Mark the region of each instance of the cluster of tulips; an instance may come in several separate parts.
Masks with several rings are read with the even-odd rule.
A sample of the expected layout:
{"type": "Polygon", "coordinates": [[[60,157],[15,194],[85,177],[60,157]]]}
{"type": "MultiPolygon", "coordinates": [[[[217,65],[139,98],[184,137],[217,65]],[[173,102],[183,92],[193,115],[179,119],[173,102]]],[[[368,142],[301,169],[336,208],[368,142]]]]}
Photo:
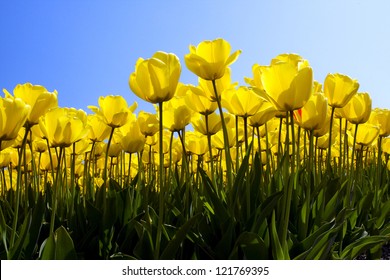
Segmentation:
{"type": "MultiPolygon", "coordinates": [[[[132,184],[133,189],[147,188],[158,195],[158,220],[154,245],[155,257],[159,257],[167,208],[166,204],[175,180],[186,187],[190,184],[200,189],[207,179],[223,201],[222,190],[234,189],[237,180],[241,179],[240,168],[249,177],[249,167],[256,166],[260,184],[258,186],[266,197],[278,191],[283,192],[282,205],[279,215],[279,237],[283,256],[287,257],[289,234],[290,209],[297,186],[288,184],[291,177],[303,170],[309,174],[308,185],[318,185],[325,173],[347,180],[345,197],[353,197],[356,182],[366,168],[376,166],[373,187],[378,187],[390,168],[390,109],[372,109],[370,94],[358,91],[359,83],[347,76],[337,73],[327,75],[323,85],[313,80],[313,71],[308,61],[296,54],[281,54],[272,59],[269,65],[253,65],[253,78],[245,78],[246,87],[231,81],[230,65],[239,57],[241,51],[232,52],[229,43],[222,39],[201,42],[198,46],[190,46],[190,53],[184,57],[186,67],[200,78],[198,85],[180,84],[181,65],[178,57],[172,53],[157,52],[149,59],[139,59],[129,79],[130,89],[140,98],[155,105],[156,113],[140,111],[136,114],[137,102],[129,106],[124,97],[111,95],[99,98],[97,106],[88,106],[93,115],[79,109],[58,107],[56,91],[50,92],[43,86],[28,83],[17,85],[12,94],[4,89],[5,97],[0,97],[0,194],[5,199],[10,190],[14,192],[13,205],[14,212],[8,248],[14,246],[19,225],[19,208],[26,210],[35,202],[28,198],[31,189],[36,193],[45,193],[49,185],[52,193],[50,224],[50,235],[55,232],[57,218],[74,216],[76,196],[85,204],[100,188],[106,198],[110,182],[115,181],[122,190],[132,184]],[[282,182],[275,188],[270,187],[276,175],[282,182]]],[[[246,205],[241,208],[250,217],[253,208],[248,187],[246,205]]],[[[300,195],[311,202],[311,188],[302,188],[300,195]]],[[[305,216],[303,236],[308,234],[309,215],[305,216]]],[[[381,196],[379,186],[373,203],[380,205],[381,196]]],[[[353,206],[353,199],[347,199],[346,205],[353,206]]],[[[325,206],[309,204],[308,209],[325,206]]],[[[147,206],[144,211],[149,215],[147,206]]]]}

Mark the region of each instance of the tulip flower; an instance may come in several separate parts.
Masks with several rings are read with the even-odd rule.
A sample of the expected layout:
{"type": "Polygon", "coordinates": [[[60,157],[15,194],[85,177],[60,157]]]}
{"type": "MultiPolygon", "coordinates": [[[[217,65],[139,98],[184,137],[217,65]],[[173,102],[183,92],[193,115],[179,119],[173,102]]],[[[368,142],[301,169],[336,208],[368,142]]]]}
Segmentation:
{"type": "Polygon", "coordinates": [[[225,73],[226,68],[236,60],[241,52],[240,50],[236,51],[231,54],[231,47],[229,43],[223,39],[219,38],[211,41],[207,40],[200,43],[196,47],[192,45],[189,46],[190,53],[185,56],[185,63],[188,69],[196,75],[201,78],[205,80],[217,80],[223,77],[225,73]]]}
{"type": "Polygon", "coordinates": [[[181,97],[176,97],[163,104],[163,109],[165,113],[165,117],[163,121],[163,126],[172,132],[179,131],[183,129],[190,123],[193,112],[191,109],[189,109],[185,102],[185,99],[181,97]]]}
{"type": "MultiPolygon", "coordinates": [[[[163,52],[156,52],[152,57],[152,58],[144,60],[143,58],[138,59],[135,67],[135,71],[130,76],[129,81],[129,85],[132,91],[139,97],[144,100],[155,104],[159,103],[159,136],[160,134],[159,143],[160,147],[163,145],[163,102],[170,100],[175,94],[181,72],[181,67],[179,59],[176,55],[163,52]]],[[[164,156],[161,149],[160,149],[159,158],[159,185],[160,194],[159,203],[159,218],[157,230],[157,234],[155,248],[155,253],[157,257],[160,250],[160,244],[162,232],[162,220],[164,208],[163,203],[164,194],[165,190],[163,186],[164,182],[163,177],[163,172],[164,156]]]]}
{"type": "MultiPolygon", "coordinates": [[[[337,73],[335,74],[328,74],[325,79],[324,86],[324,94],[328,99],[328,104],[332,109],[330,119],[330,128],[334,127],[333,126],[333,122],[334,114],[336,109],[344,107],[355,94],[356,94],[359,87],[359,83],[348,76],[341,74],[337,73]]],[[[330,143],[328,149],[328,166],[330,166],[331,152],[332,152],[330,143]]],[[[341,115],[340,112],[337,112],[338,117],[342,117],[342,113],[341,115]]],[[[332,129],[330,129],[329,133],[332,134],[332,129]]]]}
{"type": "Polygon", "coordinates": [[[388,155],[390,155],[390,138],[385,138],[382,143],[382,148],[383,152],[387,154],[388,155]]]}
{"type": "MultiPolygon", "coordinates": [[[[50,92],[44,87],[40,85],[33,85],[30,83],[26,83],[24,84],[19,84],[14,88],[13,93],[15,98],[19,98],[23,100],[27,104],[31,106],[31,110],[26,121],[26,125],[31,127],[39,123],[39,118],[46,113],[50,109],[58,107],[57,95],[58,95],[57,91],[50,92]]],[[[6,96],[10,97],[11,95],[7,90],[2,89],[6,96]]]]}
{"type": "Polygon", "coordinates": [[[190,151],[193,154],[200,155],[204,155],[208,150],[207,142],[207,138],[203,135],[195,133],[193,133],[187,132],[185,142],[186,150],[190,151]]]}
{"type": "Polygon", "coordinates": [[[186,105],[194,111],[203,115],[207,115],[213,113],[217,108],[217,103],[210,100],[212,99],[208,97],[205,92],[203,88],[199,86],[198,87],[192,86],[187,86],[187,90],[185,98],[186,105]]]}
{"type": "Polygon", "coordinates": [[[191,123],[195,130],[196,131],[206,136],[209,135],[213,135],[220,131],[222,127],[221,120],[220,116],[214,112],[214,113],[207,115],[198,114],[198,115],[193,118],[192,119],[191,123]],[[208,124],[208,128],[206,127],[206,122],[207,124],[208,124]],[[207,123],[206,121],[206,117],[207,119],[207,123]]]}
{"type": "Polygon", "coordinates": [[[262,98],[252,90],[247,87],[242,86],[237,89],[229,89],[224,91],[222,97],[222,105],[232,114],[236,116],[245,117],[252,116],[257,113],[263,102],[263,98],[262,98]]]}
{"type": "Polygon", "coordinates": [[[324,86],[324,94],[328,99],[328,103],[330,107],[337,108],[341,108],[345,106],[352,97],[354,95],[357,93],[359,87],[359,83],[348,76],[341,74],[338,73],[334,74],[328,74],[325,79],[324,86]]]}
{"type": "Polygon", "coordinates": [[[139,124],[137,121],[133,121],[126,126],[121,128],[120,130],[122,134],[122,136],[120,140],[122,147],[124,151],[131,154],[134,153],[140,152],[143,150],[145,143],[146,139],[144,135],[142,134],[140,129],[139,124]]]}
{"type": "Polygon", "coordinates": [[[386,137],[390,135],[390,110],[388,109],[383,109],[375,108],[371,113],[370,117],[368,122],[374,125],[379,126],[380,130],[380,134],[378,134],[382,137],[386,137]]]}
{"type": "Polygon", "coordinates": [[[43,116],[39,119],[39,125],[43,133],[48,140],[51,147],[68,147],[74,143],[82,139],[87,136],[89,131],[86,122],[87,118],[86,113],[81,110],[77,110],[72,108],[56,108],[49,111],[43,116]]]}
{"type": "Polygon", "coordinates": [[[102,117],[96,114],[92,115],[88,115],[87,118],[87,125],[88,123],[90,129],[89,130],[88,138],[93,142],[100,142],[105,140],[109,136],[111,128],[104,122],[102,117]]]}
{"type": "Polygon", "coordinates": [[[162,52],[157,52],[149,59],[139,58],[135,67],[135,71],[130,76],[129,81],[129,85],[132,91],[140,98],[148,102],[155,104],[170,100],[174,96],[181,72],[181,66],[178,57],[174,54],[162,52]]]}
{"type": "Polygon", "coordinates": [[[298,123],[301,127],[308,131],[320,129],[323,125],[326,120],[328,107],[327,100],[321,93],[314,93],[310,98],[307,103],[303,106],[299,113],[295,110],[295,115],[298,123]]]}
{"type": "Polygon", "coordinates": [[[159,121],[156,115],[157,114],[147,113],[149,112],[140,111],[138,115],[137,120],[140,130],[141,133],[146,137],[155,135],[159,130],[159,121]]]}
{"type": "Polygon", "coordinates": [[[359,130],[357,131],[356,140],[356,144],[367,146],[369,145],[379,136],[380,128],[377,126],[372,125],[372,124],[365,123],[360,125],[359,126],[359,130]]]}
{"type": "MultiPolygon", "coordinates": [[[[214,135],[212,137],[212,143],[214,147],[220,150],[224,149],[224,140],[223,131],[219,131],[214,135]]],[[[229,148],[231,148],[235,146],[236,142],[236,135],[234,129],[230,128],[227,129],[227,130],[229,142],[227,143],[229,148]]]]}
{"type": "Polygon", "coordinates": [[[137,103],[135,102],[129,107],[126,100],[122,96],[116,95],[110,95],[105,97],[101,96],[98,101],[99,107],[93,106],[88,106],[89,110],[90,109],[102,118],[105,123],[112,128],[120,127],[124,125],[133,118],[136,118],[132,114],[137,107],[137,103]]]}
{"type": "Polygon", "coordinates": [[[339,110],[343,111],[342,115],[351,123],[355,124],[359,124],[367,122],[369,118],[371,113],[372,103],[371,98],[368,93],[356,93],[344,107],[339,110]]]}
{"type": "Polygon", "coordinates": [[[250,117],[249,118],[249,125],[253,127],[259,127],[263,125],[275,117],[276,112],[277,112],[275,108],[271,103],[264,100],[261,104],[260,108],[258,109],[257,113],[250,117]]]}
{"type": "Polygon", "coordinates": [[[261,80],[262,70],[265,66],[257,64],[254,64],[252,67],[253,78],[245,77],[244,78],[245,82],[249,85],[255,87],[260,90],[264,91],[264,88],[261,80]]]}
{"type": "Polygon", "coordinates": [[[312,93],[313,77],[312,68],[305,63],[298,64],[294,61],[278,61],[262,69],[261,80],[266,94],[259,93],[274,105],[277,110],[285,112],[296,110],[303,107],[310,97],[312,93]]]}
{"type": "Polygon", "coordinates": [[[19,131],[26,121],[31,110],[31,106],[27,104],[19,98],[4,98],[0,97],[0,142],[5,141],[14,140],[18,135],[19,131]]]}
{"type": "Polygon", "coordinates": [[[14,151],[12,148],[6,148],[8,149],[1,150],[0,153],[0,169],[2,169],[6,167],[8,167],[11,162],[11,154],[15,152],[14,151]]]}
{"type": "Polygon", "coordinates": [[[232,83],[231,78],[231,72],[230,68],[227,68],[225,72],[224,76],[219,79],[214,81],[216,92],[216,93],[215,92],[214,88],[213,83],[210,83],[210,81],[199,78],[199,87],[204,91],[198,93],[203,95],[207,97],[210,101],[215,102],[217,102],[216,94],[217,92],[218,99],[220,100],[221,99],[221,95],[225,90],[233,88],[237,86],[239,84],[236,82],[232,83]]]}

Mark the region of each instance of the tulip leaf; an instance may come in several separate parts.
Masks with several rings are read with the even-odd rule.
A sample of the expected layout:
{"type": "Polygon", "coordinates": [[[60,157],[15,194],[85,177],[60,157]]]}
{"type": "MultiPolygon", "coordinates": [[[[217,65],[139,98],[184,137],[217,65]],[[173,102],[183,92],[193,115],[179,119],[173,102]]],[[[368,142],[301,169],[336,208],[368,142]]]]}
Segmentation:
{"type": "Polygon", "coordinates": [[[174,259],[177,252],[187,235],[196,222],[198,221],[201,216],[200,213],[192,217],[184,224],[178,229],[173,237],[169,242],[162,253],[160,257],[160,259],[174,259]]]}
{"type": "Polygon", "coordinates": [[[376,224],[376,228],[380,229],[384,224],[387,218],[389,217],[390,213],[390,200],[386,202],[385,202],[383,206],[381,208],[379,212],[380,212],[377,219],[375,223],[376,224]]]}
{"type": "Polygon", "coordinates": [[[200,173],[204,182],[204,186],[206,191],[208,195],[207,197],[204,197],[212,208],[220,222],[223,223],[230,217],[229,213],[225,206],[217,194],[212,186],[212,182],[211,181],[207,175],[204,170],[200,170],[200,173]]]}
{"type": "Polygon", "coordinates": [[[32,217],[31,226],[29,230],[23,246],[24,248],[25,259],[30,259],[33,257],[34,251],[37,247],[38,239],[41,231],[43,218],[45,212],[45,208],[44,197],[39,192],[37,202],[35,205],[34,212],[33,210],[32,217]]]}
{"type": "Polygon", "coordinates": [[[31,226],[32,218],[32,210],[30,209],[23,222],[20,232],[14,245],[12,248],[9,248],[9,254],[8,259],[14,259],[12,260],[23,259],[25,258],[23,247],[25,241],[28,235],[31,226]]]}
{"type": "Polygon", "coordinates": [[[258,212],[258,216],[253,224],[252,231],[254,232],[258,232],[260,227],[266,219],[270,216],[277,205],[280,199],[283,195],[283,191],[279,191],[279,192],[274,193],[268,197],[266,199],[258,208],[255,212],[258,212]]]}
{"type": "Polygon", "coordinates": [[[271,236],[272,252],[274,259],[279,260],[283,260],[288,259],[288,256],[285,256],[284,251],[280,242],[278,233],[276,229],[275,212],[274,210],[272,215],[271,222],[271,236]]]}
{"type": "Polygon", "coordinates": [[[9,226],[6,224],[2,209],[2,207],[0,207],[0,226],[1,238],[4,246],[7,252],[8,252],[7,239],[7,233],[9,226]]]}
{"type": "Polygon", "coordinates": [[[73,260],[77,259],[77,254],[74,247],[73,241],[66,229],[62,226],[61,226],[43,242],[41,249],[41,260],[73,260]]]}
{"type": "Polygon", "coordinates": [[[55,238],[55,259],[60,260],[72,260],[77,259],[77,255],[75,250],[74,247],[73,241],[68,232],[63,226],[61,226],[54,232],[55,238]]]}
{"type": "Polygon", "coordinates": [[[367,236],[360,239],[359,239],[345,247],[340,256],[343,259],[347,259],[351,260],[356,259],[359,255],[372,248],[378,245],[384,244],[390,240],[390,236],[367,236]]]}
{"type": "Polygon", "coordinates": [[[269,259],[268,249],[265,243],[262,238],[258,235],[252,232],[243,232],[237,239],[237,240],[232,253],[229,259],[233,258],[238,259],[239,255],[238,250],[242,251],[243,257],[240,256],[240,259],[244,258],[250,260],[265,260],[269,259]]]}

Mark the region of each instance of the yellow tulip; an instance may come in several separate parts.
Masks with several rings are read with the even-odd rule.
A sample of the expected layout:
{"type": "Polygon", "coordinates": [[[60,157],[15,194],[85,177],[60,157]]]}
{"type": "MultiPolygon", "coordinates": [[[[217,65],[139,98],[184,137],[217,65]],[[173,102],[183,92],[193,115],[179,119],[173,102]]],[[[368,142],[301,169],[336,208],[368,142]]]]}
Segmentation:
{"type": "Polygon", "coordinates": [[[69,146],[67,149],[67,150],[69,154],[78,155],[83,155],[89,148],[90,140],[89,142],[88,138],[84,138],[74,143],[75,149],[73,149],[73,145],[69,146]]]}
{"type": "Polygon", "coordinates": [[[260,90],[264,90],[264,88],[261,80],[262,70],[262,69],[267,66],[256,64],[255,63],[252,67],[253,78],[246,77],[244,78],[245,82],[251,86],[255,87],[260,90]]]}
{"type": "MultiPolygon", "coordinates": [[[[222,130],[213,135],[212,138],[212,145],[216,148],[220,150],[223,150],[224,148],[224,141],[223,132],[222,130]]],[[[229,142],[228,143],[228,147],[231,148],[236,145],[236,134],[234,129],[230,128],[227,129],[228,138],[229,142]]]]}
{"type": "Polygon", "coordinates": [[[189,46],[190,53],[185,55],[185,63],[188,69],[196,75],[201,78],[205,80],[217,80],[223,77],[225,73],[226,68],[236,60],[241,52],[240,50],[237,51],[231,54],[231,47],[229,43],[223,39],[219,38],[211,41],[207,40],[200,43],[196,47],[192,45],[189,46]]]}
{"type": "MultiPolygon", "coordinates": [[[[44,87],[40,85],[33,85],[30,83],[23,84],[19,84],[14,88],[13,93],[15,98],[19,98],[23,100],[27,104],[31,106],[31,111],[25,123],[30,127],[39,123],[39,118],[43,115],[49,110],[53,108],[58,107],[57,95],[58,95],[57,91],[50,92],[44,87]]],[[[4,89],[5,96],[11,96],[9,92],[4,89]]]]}
{"type": "Polygon", "coordinates": [[[181,72],[181,66],[178,57],[174,54],[162,52],[157,52],[149,59],[139,58],[135,67],[135,71],[130,75],[129,84],[132,91],[140,98],[148,102],[155,103],[159,103],[170,100],[174,96],[181,72]]]}
{"type": "Polygon", "coordinates": [[[321,128],[325,122],[327,117],[327,112],[328,108],[327,99],[320,93],[314,93],[310,98],[306,104],[299,110],[294,112],[298,123],[303,129],[311,131],[312,130],[316,130],[321,128]]]}
{"type": "Polygon", "coordinates": [[[384,140],[383,138],[382,147],[382,151],[388,155],[390,155],[390,138],[385,138],[384,140]]]}
{"type": "Polygon", "coordinates": [[[335,74],[328,74],[325,79],[324,86],[324,94],[328,99],[328,103],[330,107],[337,108],[341,108],[345,106],[352,97],[354,95],[358,92],[359,84],[356,79],[354,80],[347,76],[337,73],[335,74]]]}
{"type": "Polygon", "coordinates": [[[122,96],[116,95],[110,95],[105,97],[101,96],[98,101],[99,107],[93,106],[89,106],[87,107],[101,117],[106,124],[111,127],[114,128],[120,127],[124,125],[133,118],[136,117],[132,114],[137,107],[137,103],[135,101],[129,108],[126,100],[122,96]]]}
{"type": "Polygon", "coordinates": [[[18,135],[19,131],[26,121],[31,110],[31,107],[19,98],[4,98],[0,97],[0,142],[7,141],[15,139],[18,135]]]}
{"type": "Polygon", "coordinates": [[[386,137],[390,135],[390,110],[388,109],[383,109],[375,108],[371,113],[370,118],[368,122],[372,124],[380,127],[380,131],[379,135],[382,137],[386,137]]]}
{"type": "Polygon", "coordinates": [[[140,130],[140,131],[145,137],[148,136],[152,136],[156,134],[159,130],[159,121],[156,115],[157,114],[147,113],[149,112],[140,111],[138,115],[137,120],[140,130]]]}
{"type": "MultiPolygon", "coordinates": [[[[162,147],[161,151],[163,154],[167,154],[169,151],[170,141],[172,132],[171,132],[167,130],[163,130],[163,136],[162,147]]],[[[160,147],[158,142],[156,146],[155,144],[156,151],[158,152],[160,151],[160,147]]],[[[156,134],[159,136],[160,131],[156,134]]]]}
{"type": "Polygon", "coordinates": [[[364,124],[359,125],[359,128],[357,132],[356,139],[356,143],[361,145],[366,146],[370,145],[378,136],[380,131],[380,128],[377,126],[372,125],[367,123],[362,123],[364,124]]]}
{"type": "MultiPolygon", "coordinates": [[[[35,152],[42,153],[46,151],[47,151],[48,147],[47,146],[47,142],[45,140],[41,139],[33,141],[33,149],[35,152]]],[[[38,125],[37,127],[39,127],[38,125]]]]}
{"type": "Polygon", "coordinates": [[[188,151],[199,156],[205,154],[208,150],[207,137],[203,135],[191,132],[187,132],[185,142],[186,150],[188,151]]]}
{"type": "Polygon", "coordinates": [[[146,145],[152,146],[156,145],[158,141],[158,137],[159,133],[156,133],[156,134],[148,136],[146,136],[146,145]]]}
{"type": "Polygon", "coordinates": [[[135,153],[140,152],[143,150],[146,140],[145,136],[142,134],[139,125],[138,121],[134,121],[123,127],[120,129],[122,133],[121,142],[123,150],[128,153],[135,153]]]}
{"type": "Polygon", "coordinates": [[[249,118],[249,125],[253,127],[259,127],[265,124],[266,123],[270,120],[274,118],[277,111],[273,105],[271,103],[264,100],[261,105],[256,114],[250,117],[249,118]]]}
{"type": "Polygon", "coordinates": [[[263,102],[263,98],[262,98],[252,90],[247,87],[242,86],[237,89],[229,89],[224,91],[222,95],[222,104],[232,115],[243,117],[247,117],[252,116],[257,113],[263,102]]]}
{"type": "Polygon", "coordinates": [[[163,104],[164,116],[163,123],[164,127],[168,129],[173,132],[175,131],[179,131],[183,129],[190,123],[193,112],[187,105],[185,101],[185,98],[181,97],[175,97],[168,101],[163,104]]]}
{"type": "MultiPolygon", "coordinates": [[[[215,81],[216,91],[217,89],[218,98],[221,99],[221,95],[224,90],[230,89],[236,87],[238,83],[237,82],[233,83],[231,81],[231,73],[230,68],[227,68],[223,77],[215,81]]],[[[199,83],[199,87],[203,90],[202,92],[210,101],[215,102],[217,101],[214,90],[213,83],[207,80],[205,80],[201,78],[198,79],[199,83]]]]}
{"type": "Polygon", "coordinates": [[[98,115],[94,114],[92,115],[88,115],[87,118],[87,122],[89,126],[89,131],[88,138],[93,142],[99,142],[103,141],[108,138],[109,135],[111,130],[109,126],[104,122],[102,117],[98,115]]]}
{"type": "Polygon", "coordinates": [[[94,146],[93,152],[95,153],[92,155],[96,158],[100,158],[105,153],[106,147],[106,143],[102,142],[96,142],[94,146]]]}
{"type": "MultiPolygon", "coordinates": [[[[48,151],[41,153],[40,163],[39,167],[41,171],[51,171],[51,164],[53,164],[53,168],[56,169],[58,165],[58,158],[55,156],[50,157],[50,155],[48,151]]],[[[54,148],[52,148],[51,151],[51,155],[55,155],[55,153],[56,153],[54,148]]]]}
{"type": "MultiPolygon", "coordinates": [[[[119,156],[119,155],[122,151],[122,147],[121,142],[118,142],[112,141],[110,144],[108,151],[108,156],[112,158],[115,158],[119,156]]],[[[118,138],[117,140],[119,140],[118,138]]]]}
{"type": "Polygon", "coordinates": [[[361,124],[367,122],[369,118],[371,113],[372,103],[371,99],[368,93],[358,93],[354,95],[353,96],[347,104],[342,108],[340,109],[345,113],[341,114],[351,123],[356,124],[361,124]]]}
{"type": "Polygon", "coordinates": [[[322,88],[322,84],[317,81],[314,81],[313,84],[313,91],[311,92],[316,93],[323,93],[322,88]]]}
{"type": "Polygon", "coordinates": [[[2,169],[6,167],[8,167],[11,162],[11,154],[14,153],[14,149],[10,148],[6,148],[8,149],[1,150],[0,153],[0,168],[2,169]]]}
{"type": "Polygon", "coordinates": [[[312,94],[313,78],[312,68],[305,63],[298,63],[294,60],[289,61],[278,61],[271,65],[263,68],[261,78],[263,86],[264,86],[265,94],[259,91],[260,94],[274,105],[277,110],[284,112],[296,110],[303,107],[312,94]]]}
{"type": "Polygon", "coordinates": [[[203,88],[199,86],[197,87],[193,86],[189,85],[191,86],[187,86],[187,93],[185,99],[187,106],[196,112],[201,114],[206,115],[213,113],[217,108],[217,104],[216,102],[212,102],[209,97],[205,93],[203,88]]]}
{"type": "MultiPolygon", "coordinates": [[[[316,141],[318,149],[328,149],[329,145],[329,141],[330,137],[329,133],[327,133],[319,137],[317,137],[317,141],[316,141]]],[[[332,139],[331,144],[334,144],[336,139],[335,135],[332,135],[332,139]]]]}
{"type": "Polygon", "coordinates": [[[196,131],[204,135],[213,135],[220,131],[222,127],[221,119],[219,115],[214,112],[214,113],[208,115],[204,115],[198,114],[196,117],[192,118],[192,119],[191,123],[195,130],[196,131]],[[208,130],[206,127],[206,118],[207,116],[208,130]]]}
{"type": "Polygon", "coordinates": [[[72,108],[56,108],[49,111],[43,116],[39,119],[39,125],[42,131],[42,132],[49,141],[51,147],[68,147],[74,143],[82,139],[88,135],[87,116],[85,112],[81,110],[77,110],[72,108]]]}

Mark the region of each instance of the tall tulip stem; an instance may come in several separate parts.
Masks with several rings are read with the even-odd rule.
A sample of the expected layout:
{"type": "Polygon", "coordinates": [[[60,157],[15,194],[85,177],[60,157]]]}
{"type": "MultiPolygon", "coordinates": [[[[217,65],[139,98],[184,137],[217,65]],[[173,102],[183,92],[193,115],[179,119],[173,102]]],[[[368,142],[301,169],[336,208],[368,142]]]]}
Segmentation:
{"type": "Polygon", "coordinates": [[[159,111],[159,202],[158,223],[156,240],[155,253],[155,259],[158,259],[159,255],[160,247],[162,232],[162,228],[164,212],[164,188],[163,169],[164,167],[163,150],[163,104],[161,101],[158,105],[159,111]]]}
{"type": "Polygon", "coordinates": [[[221,119],[223,133],[224,139],[224,146],[226,158],[226,169],[227,175],[226,173],[227,179],[227,184],[229,188],[233,186],[232,168],[231,163],[232,165],[231,154],[230,156],[229,142],[226,124],[224,118],[221,102],[221,101],[218,95],[216,84],[216,80],[212,80],[213,87],[215,96],[217,103],[221,119]]]}
{"type": "Polygon", "coordinates": [[[330,119],[329,139],[328,151],[327,156],[327,168],[329,168],[330,170],[331,162],[331,155],[332,137],[333,121],[334,117],[335,107],[332,107],[332,109],[330,119]]]}
{"type": "Polygon", "coordinates": [[[59,150],[57,169],[56,176],[55,178],[53,192],[53,203],[51,216],[50,229],[50,234],[53,234],[54,232],[55,222],[55,218],[57,210],[58,202],[58,190],[60,186],[59,181],[61,177],[60,173],[61,175],[62,158],[64,150],[64,147],[60,147],[60,152],[59,150]]]}
{"type": "Polygon", "coordinates": [[[209,153],[210,160],[210,164],[212,181],[215,185],[215,182],[214,165],[212,150],[211,138],[211,134],[209,132],[209,123],[208,114],[206,114],[205,117],[205,121],[207,137],[209,153]]]}
{"type": "MultiPolygon", "coordinates": [[[[16,235],[18,218],[19,212],[19,208],[21,192],[22,184],[22,171],[21,173],[22,160],[27,141],[28,134],[30,130],[26,128],[25,134],[23,139],[21,148],[19,152],[19,157],[17,181],[16,192],[16,200],[14,214],[12,226],[12,233],[10,243],[10,248],[12,248],[14,244],[16,235]]],[[[27,182],[25,182],[26,184],[27,186],[27,182]]],[[[27,196],[27,191],[26,194],[27,196]]]]}

